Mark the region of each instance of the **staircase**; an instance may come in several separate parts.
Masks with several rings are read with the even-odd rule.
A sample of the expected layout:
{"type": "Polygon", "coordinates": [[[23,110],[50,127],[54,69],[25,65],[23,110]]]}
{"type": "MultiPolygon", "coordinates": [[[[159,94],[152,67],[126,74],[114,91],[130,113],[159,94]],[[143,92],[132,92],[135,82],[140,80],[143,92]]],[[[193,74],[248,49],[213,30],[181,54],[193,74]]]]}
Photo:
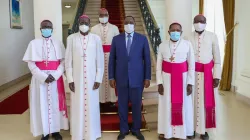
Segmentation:
{"type": "MultiPolygon", "coordinates": [[[[150,50],[152,66],[152,79],[150,88],[144,90],[143,95],[144,99],[143,101],[144,117],[147,123],[147,128],[151,128],[149,130],[156,129],[157,123],[157,116],[158,110],[157,112],[158,104],[158,95],[157,90],[155,70],[156,70],[156,59],[155,54],[152,48],[152,46],[150,46],[150,50]]],[[[142,16],[138,1],[136,0],[123,0],[124,6],[125,15],[127,16],[130,15],[134,17],[136,22],[135,31],[139,33],[144,35],[150,40],[148,35],[145,29],[145,25],[142,16]]],[[[102,8],[101,5],[106,6],[102,4],[102,0],[88,0],[85,8],[84,13],[90,17],[91,21],[91,26],[93,26],[99,23],[99,17],[98,13],[100,8],[102,8]]],[[[69,90],[67,87],[67,103],[69,112],[70,114],[70,95],[69,90]]],[[[120,28],[120,32],[124,30],[120,28]]],[[[108,131],[111,132],[118,132],[116,131],[108,131]]],[[[150,41],[149,44],[151,44],[150,41]]],[[[65,86],[68,87],[67,85],[65,86]]],[[[147,130],[149,129],[144,129],[147,130]]]]}

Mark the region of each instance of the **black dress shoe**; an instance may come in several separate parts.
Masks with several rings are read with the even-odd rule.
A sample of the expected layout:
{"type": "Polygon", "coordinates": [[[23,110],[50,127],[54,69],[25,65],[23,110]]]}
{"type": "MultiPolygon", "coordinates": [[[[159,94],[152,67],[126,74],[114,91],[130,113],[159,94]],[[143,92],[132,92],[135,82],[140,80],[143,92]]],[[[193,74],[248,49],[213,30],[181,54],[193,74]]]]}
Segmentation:
{"type": "Polygon", "coordinates": [[[43,134],[41,140],[49,140],[49,135],[44,136],[43,134]]]}
{"type": "Polygon", "coordinates": [[[116,104],[111,102],[109,104],[110,107],[116,107],[116,104]]]}
{"type": "Polygon", "coordinates": [[[158,138],[160,140],[165,140],[164,135],[159,135],[158,138]]]}
{"type": "Polygon", "coordinates": [[[130,134],[128,132],[126,133],[120,133],[117,138],[117,140],[121,140],[125,139],[126,135],[130,134]]]}
{"type": "Polygon", "coordinates": [[[196,136],[187,136],[187,139],[193,140],[195,137],[196,136]]]}
{"type": "Polygon", "coordinates": [[[138,140],[145,140],[144,136],[139,132],[138,133],[132,132],[132,135],[136,137],[138,140]]]}
{"type": "Polygon", "coordinates": [[[55,132],[57,133],[52,133],[52,137],[56,140],[63,140],[63,139],[59,132],[55,132]]]}
{"type": "Polygon", "coordinates": [[[205,132],[205,135],[201,135],[200,138],[203,140],[209,140],[209,136],[207,132],[205,132]]]}

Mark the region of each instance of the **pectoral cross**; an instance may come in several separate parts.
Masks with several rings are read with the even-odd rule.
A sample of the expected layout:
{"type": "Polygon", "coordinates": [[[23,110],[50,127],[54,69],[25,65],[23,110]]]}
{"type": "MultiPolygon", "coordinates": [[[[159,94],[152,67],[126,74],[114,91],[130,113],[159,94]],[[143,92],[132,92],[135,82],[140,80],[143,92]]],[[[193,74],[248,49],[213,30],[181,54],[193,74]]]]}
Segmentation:
{"type": "Polygon", "coordinates": [[[172,63],[173,62],[175,58],[174,56],[173,58],[173,54],[169,59],[172,63]]]}
{"type": "Polygon", "coordinates": [[[46,66],[47,67],[49,62],[47,61],[44,62],[46,66]]]}

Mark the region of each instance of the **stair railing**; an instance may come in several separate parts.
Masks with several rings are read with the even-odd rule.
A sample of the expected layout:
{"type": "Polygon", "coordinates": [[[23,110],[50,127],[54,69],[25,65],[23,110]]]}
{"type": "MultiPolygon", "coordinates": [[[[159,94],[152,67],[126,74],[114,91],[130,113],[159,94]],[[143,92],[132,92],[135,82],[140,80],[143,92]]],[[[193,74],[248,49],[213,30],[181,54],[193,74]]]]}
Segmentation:
{"type": "Polygon", "coordinates": [[[86,6],[87,0],[78,0],[78,2],[76,6],[75,15],[73,20],[71,21],[73,21],[70,28],[69,29],[68,33],[69,35],[75,33],[79,31],[79,27],[78,20],[80,16],[84,13],[84,10],[86,6]]]}
{"type": "Polygon", "coordinates": [[[160,28],[158,26],[153,14],[149,5],[147,1],[148,0],[138,0],[139,2],[140,7],[144,21],[146,28],[147,32],[149,36],[152,47],[155,54],[156,56],[157,54],[158,48],[161,42],[160,32],[160,28]]]}

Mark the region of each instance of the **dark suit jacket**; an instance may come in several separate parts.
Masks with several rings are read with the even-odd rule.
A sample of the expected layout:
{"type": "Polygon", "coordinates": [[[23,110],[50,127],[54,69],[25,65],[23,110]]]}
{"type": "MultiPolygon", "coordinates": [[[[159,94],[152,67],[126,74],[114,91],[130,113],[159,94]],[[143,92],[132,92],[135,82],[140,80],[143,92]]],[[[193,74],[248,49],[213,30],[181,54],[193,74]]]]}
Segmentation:
{"type": "Polygon", "coordinates": [[[150,51],[148,41],[146,37],[140,34],[135,32],[133,36],[132,44],[131,46],[129,55],[128,56],[126,45],[126,40],[125,33],[122,33],[114,37],[112,43],[110,55],[109,60],[109,79],[114,79],[116,80],[116,84],[118,87],[129,86],[130,88],[143,87],[143,81],[146,80],[151,80],[151,66],[150,51]]]}

